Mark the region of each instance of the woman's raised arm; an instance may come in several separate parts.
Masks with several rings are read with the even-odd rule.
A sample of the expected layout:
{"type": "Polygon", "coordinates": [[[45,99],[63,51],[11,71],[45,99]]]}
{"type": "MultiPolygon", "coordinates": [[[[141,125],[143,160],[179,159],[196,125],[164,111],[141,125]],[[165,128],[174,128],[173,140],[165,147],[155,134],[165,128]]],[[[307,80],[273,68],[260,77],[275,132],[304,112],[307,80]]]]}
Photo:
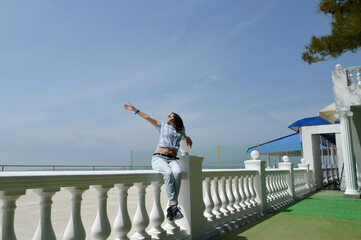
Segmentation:
{"type": "Polygon", "coordinates": [[[128,104],[124,104],[124,108],[127,110],[135,112],[135,114],[137,114],[149,122],[154,126],[157,127],[157,120],[154,120],[156,119],[150,117],[150,116],[143,112],[142,112],[136,108],[130,103],[126,103],[128,104]]]}

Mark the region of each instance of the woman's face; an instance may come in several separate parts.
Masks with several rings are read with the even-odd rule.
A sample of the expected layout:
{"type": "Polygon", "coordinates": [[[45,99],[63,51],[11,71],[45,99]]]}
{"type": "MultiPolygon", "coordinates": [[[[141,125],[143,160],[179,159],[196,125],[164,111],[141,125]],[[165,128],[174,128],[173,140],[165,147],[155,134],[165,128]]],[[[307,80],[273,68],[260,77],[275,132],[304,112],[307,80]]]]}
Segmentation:
{"type": "Polygon", "coordinates": [[[167,122],[172,123],[170,122],[174,122],[174,114],[172,113],[170,114],[169,114],[167,118],[167,122]]]}

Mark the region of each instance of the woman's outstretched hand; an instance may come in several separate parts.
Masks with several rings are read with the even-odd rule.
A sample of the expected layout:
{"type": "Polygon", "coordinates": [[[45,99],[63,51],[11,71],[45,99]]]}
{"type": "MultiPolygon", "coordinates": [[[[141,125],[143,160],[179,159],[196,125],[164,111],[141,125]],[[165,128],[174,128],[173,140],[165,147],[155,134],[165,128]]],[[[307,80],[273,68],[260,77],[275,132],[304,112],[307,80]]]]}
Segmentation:
{"type": "Polygon", "coordinates": [[[124,108],[127,110],[132,111],[136,111],[136,108],[130,103],[126,103],[128,104],[124,104],[124,108]]]}

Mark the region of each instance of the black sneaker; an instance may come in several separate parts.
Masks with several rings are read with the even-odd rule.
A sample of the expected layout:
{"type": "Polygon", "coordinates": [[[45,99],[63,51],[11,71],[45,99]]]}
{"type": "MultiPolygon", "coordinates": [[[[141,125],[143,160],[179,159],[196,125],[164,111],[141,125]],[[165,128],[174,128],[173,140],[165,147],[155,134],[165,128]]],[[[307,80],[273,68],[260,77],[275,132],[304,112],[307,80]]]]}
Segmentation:
{"type": "Polygon", "coordinates": [[[177,207],[176,207],[172,209],[171,208],[171,212],[174,214],[172,214],[173,218],[173,220],[178,220],[184,217],[183,215],[180,211],[181,209],[177,207]]]}
{"type": "Polygon", "coordinates": [[[174,216],[171,205],[167,210],[167,215],[166,216],[169,221],[174,221],[174,216]]]}

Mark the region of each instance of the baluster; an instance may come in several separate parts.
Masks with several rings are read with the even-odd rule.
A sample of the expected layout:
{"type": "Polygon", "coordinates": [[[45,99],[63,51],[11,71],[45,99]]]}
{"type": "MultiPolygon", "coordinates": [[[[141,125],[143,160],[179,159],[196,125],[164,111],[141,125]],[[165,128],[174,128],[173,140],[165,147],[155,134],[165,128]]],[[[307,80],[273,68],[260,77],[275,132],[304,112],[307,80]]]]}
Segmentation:
{"type": "Polygon", "coordinates": [[[274,184],[277,197],[278,201],[278,202],[282,202],[282,197],[279,184],[278,183],[278,174],[275,174],[274,179],[274,184]]]}
{"type": "Polygon", "coordinates": [[[84,186],[85,187],[67,187],[66,189],[70,192],[72,197],[71,198],[72,209],[70,219],[64,233],[64,240],[81,240],[86,238],[86,233],[82,222],[81,215],[81,211],[82,193],[89,188],[84,186]]]}
{"type": "Polygon", "coordinates": [[[358,85],[361,86],[361,69],[358,69],[357,71],[357,75],[358,85]]]}
{"type": "Polygon", "coordinates": [[[300,190],[302,194],[305,190],[305,184],[306,186],[305,179],[305,174],[303,171],[300,176],[300,190]]]}
{"type": "Polygon", "coordinates": [[[134,185],[137,187],[138,191],[138,204],[137,209],[135,215],[133,219],[133,227],[135,228],[136,232],[132,235],[131,239],[141,239],[150,240],[151,238],[150,236],[145,230],[149,223],[149,219],[148,214],[146,210],[145,203],[145,190],[148,184],[146,183],[135,183],[134,185]]]}
{"type": "Polygon", "coordinates": [[[299,190],[299,172],[296,172],[295,170],[294,178],[295,192],[298,196],[299,190]]]}
{"type": "Polygon", "coordinates": [[[52,240],[56,239],[56,237],[53,228],[51,218],[51,210],[52,202],[53,204],[52,198],[55,193],[61,189],[57,188],[54,188],[52,189],[34,189],[35,193],[40,196],[40,218],[38,226],[36,231],[33,237],[33,240],[42,240],[40,239],[52,240]]]}
{"type": "Polygon", "coordinates": [[[283,201],[285,196],[283,191],[282,180],[282,174],[280,173],[281,174],[277,174],[277,183],[279,191],[281,202],[283,201]]]}
{"type": "Polygon", "coordinates": [[[355,82],[354,81],[353,71],[349,71],[349,76],[351,83],[351,84],[355,82]]]}
{"type": "Polygon", "coordinates": [[[303,184],[303,188],[305,192],[308,192],[307,181],[308,180],[306,180],[308,176],[307,172],[306,171],[303,175],[303,179],[302,177],[303,181],[302,180],[303,184]]]}
{"type": "Polygon", "coordinates": [[[239,178],[238,176],[235,176],[232,181],[233,194],[235,199],[234,205],[234,209],[235,208],[237,212],[240,212],[241,207],[240,205],[240,201],[239,186],[238,182],[239,178]]]}
{"type": "Polygon", "coordinates": [[[285,194],[285,195],[288,199],[290,196],[288,190],[288,186],[286,182],[286,175],[288,174],[284,173],[282,175],[282,180],[283,190],[285,194]]]}
{"type": "Polygon", "coordinates": [[[164,221],[164,213],[162,209],[160,197],[161,193],[161,190],[162,182],[156,181],[152,182],[152,183],[154,194],[154,200],[152,209],[149,217],[152,227],[149,233],[154,239],[162,239],[166,237],[166,232],[161,226],[161,225],[164,221]]]}
{"type": "Polygon", "coordinates": [[[249,186],[250,196],[250,200],[251,204],[255,207],[257,206],[257,202],[255,201],[256,195],[254,189],[253,179],[254,177],[255,176],[251,175],[249,177],[249,186]]]}
{"type": "Polygon", "coordinates": [[[238,181],[239,187],[239,192],[241,200],[239,204],[243,210],[245,215],[247,215],[249,211],[248,210],[246,203],[245,205],[246,197],[246,196],[244,192],[244,188],[243,184],[244,180],[244,176],[240,176],[238,181]]]}
{"type": "Polygon", "coordinates": [[[131,228],[131,221],[128,212],[127,199],[128,195],[128,191],[131,186],[131,184],[116,184],[115,187],[118,188],[119,192],[119,208],[114,224],[114,229],[117,234],[117,239],[115,240],[126,240],[130,239],[127,236],[127,235],[131,228]]]}
{"type": "Polygon", "coordinates": [[[250,201],[250,197],[251,199],[249,191],[248,180],[249,176],[248,175],[244,177],[244,187],[245,197],[246,195],[245,203],[247,206],[247,207],[250,211],[250,213],[252,213],[252,209],[251,211],[252,205],[250,201]]]}
{"type": "Polygon", "coordinates": [[[211,196],[210,188],[211,188],[210,182],[211,182],[210,178],[205,178],[204,183],[204,191],[205,189],[204,200],[205,208],[204,215],[207,219],[208,221],[212,221],[214,217],[214,215],[212,212],[213,207],[214,209],[214,205],[211,196]]]}
{"type": "Polygon", "coordinates": [[[220,197],[222,204],[220,210],[223,214],[225,216],[229,216],[230,213],[228,209],[227,210],[228,203],[228,199],[226,194],[225,181],[225,177],[222,177],[219,182],[220,184],[220,197]]]}
{"type": "Polygon", "coordinates": [[[234,214],[235,212],[235,208],[233,206],[235,201],[234,200],[234,196],[232,190],[232,177],[228,177],[226,180],[226,192],[228,200],[228,202],[227,209],[231,212],[229,213],[234,214]]]}
{"type": "Polygon", "coordinates": [[[273,174],[272,184],[274,192],[274,195],[276,203],[280,202],[279,201],[279,197],[280,198],[278,193],[277,186],[276,181],[277,183],[277,174],[273,174]]]}
{"type": "Polygon", "coordinates": [[[17,206],[16,203],[17,200],[20,196],[25,194],[25,189],[24,191],[12,192],[8,192],[6,191],[0,192],[0,198],[1,198],[3,202],[2,211],[2,239],[5,240],[15,240],[17,239],[15,233],[14,227],[15,211],[17,206]]]}
{"type": "Polygon", "coordinates": [[[107,213],[107,207],[108,191],[110,190],[111,186],[110,186],[97,185],[92,187],[98,191],[98,210],[97,215],[92,227],[91,232],[92,235],[94,239],[99,240],[106,240],[109,236],[111,232],[111,228],[107,213]]]}
{"type": "Polygon", "coordinates": [[[271,198],[270,194],[271,196],[269,184],[270,179],[270,175],[266,175],[266,186],[267,202],[270,203],[271,203],[272,198],[271,198]]]}
{"type": "Polygon", "coordinates": [[[272,173],[270,176],[269,187],[270,185],[270,194],[272,203],[274,203],[276,199],[275,192],[273,184],[274,176],[272,173]]]}
{"type": "Polygon", "coordinates": [[[285,173],[281,173],[280,176],[280,180],[281,190],[283,195],[283,199],[286,200],[287,200],[288,196],[288,190],[287,192],[288,187],[286,183],[286,175],[285,173]]]}
{"type": "Polygon", "coordinates": [[[281,198],[280,189],[278,183],[278,174],[275,174],[274,177],[274,182],[275,194],[278,201],[279,202],[281,202],[281,198]]]}
{"type": "Polygon", "coordinates": [[[287,189],[288,189],[286,182],[286,174],[282,173],[281,175],[281,179],[282,191],[284,195],[285,200],[287,200],[288,197],[288,193],[287,189]]]}
{"type": "Polygon", "coordinates": [[[212,212],[216,217],[216,219],[220,219],[222,215],[222,213],[220,211],[221,206],[221,202],[219,194],[218,187],[219,182],[217,177],[216,177],[211,182],[212,194],[212,200],[214,204],[214,208],[213,208],[212,212]]]}

